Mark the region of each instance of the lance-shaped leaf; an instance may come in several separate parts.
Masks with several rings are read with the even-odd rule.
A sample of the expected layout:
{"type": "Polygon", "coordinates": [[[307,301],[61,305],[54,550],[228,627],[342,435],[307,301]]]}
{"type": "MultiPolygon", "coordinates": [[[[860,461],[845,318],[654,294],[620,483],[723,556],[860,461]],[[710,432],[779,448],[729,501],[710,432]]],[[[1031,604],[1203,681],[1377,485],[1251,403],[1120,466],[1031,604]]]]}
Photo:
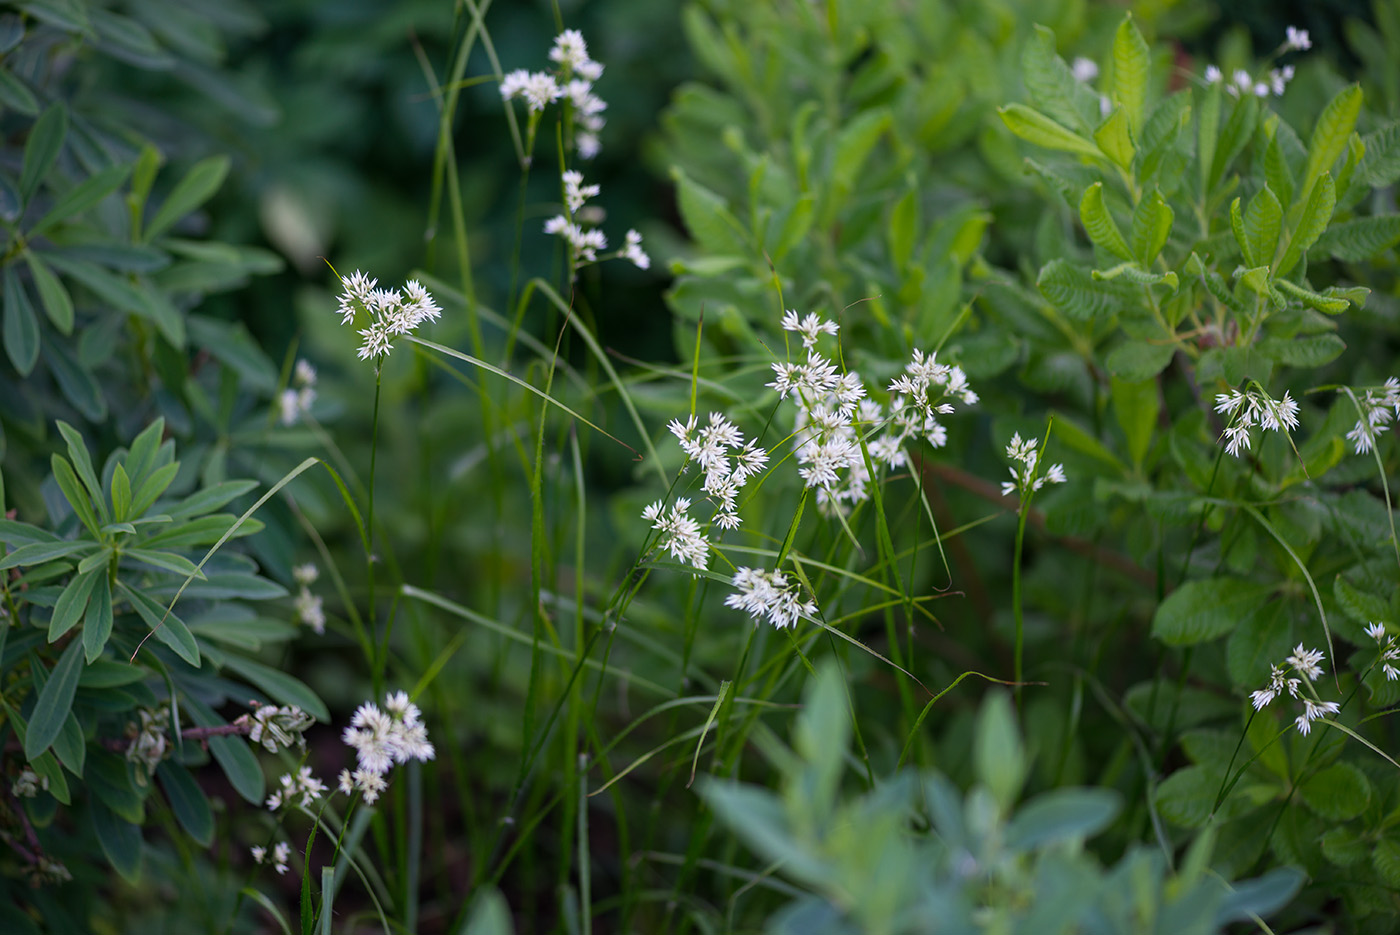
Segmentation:
{"type": "Polygon", "coordinates": [[[1095,144],[1036,111],[1023,105],[1014,103],[999,109],[999,113],[1007,127],[1019,137],[1044,148],[1098,158],[1105,157],[1095,144]]]}
{"type": "Polygon", "coordinates": [[[1154,189],[1152,193],[1143,197],[1134,211],[1131,234],[1131,250],[1143,267],[1149,267],[1164,247],[1170,232],[1175,214],[1162,198],[1159,192],[1154,189]]]}
{"type": "Polygon", "coordinates": [[[1302,212],[1284,254],[1277,267],[1276,274],[1280,277],[1285,276],[1291,271],[1327,228],[1335,206],[1335,191],[1330,172],[1324,172],[1314,187],[1302,212]]]}
{"type": "Polygon", "coordinates": [[[70,643],[49,675],[48,679],[39,693],[23,744],[25,756],[31,761],[47,750],[62,729],[71,709],[82,667],[81,644],[75,640],[70,643]]]}
{"type": "Polygon", "coordinates": [[[1150,61],[1150,53],[1146,42],[1132,20],[1131,14],[1126,14],[1116,31],[1113,48],[1112,98],[1123,107],[1132,128],[1136,133],[1142,127],[1150,61]]]}
{"type": "Polygon", "coordinates": [[[1372,258],[1400,243],[1400,214],[1358,218],[1332,225],[1319,238],[1316,245],[1318,250],[1338,259],[1350,262],[1359,262],[1372,258]]]}
{"type": "Polygon", "coordinates": [[[1271,265],[1276,253],[1282,224],[1282,207],[1277,197],[1266,184],[1251,201],[1243,219],[1243,229],[1249,245],[1249,256],[1253,257],[1253,263],[1259,265],[1271,265]]]}
{"type": "Polygon", "coordinates": [[[1124,170],[1130,169],[1136,152],[1125,111],[1119,106],[1109,116],[1094,132],[1094,141],[1110,160],[1124,170]]]}
{"type": "Polygon", "coordinates": [[[1096,182],[1085,190],[1079,206],[1080,217],[1086,231],[1093,243],[1123,260],[1131,260],[1133,255],[1107,208],[1103,196],[1103,186],[1101,182],[1096,182]]]}
{"type": "Polygon", "coordinates": [[[1342,90],[1327,105],[1318,119],[1308,145],[1308,159],[1302,191],[1309,196],[1313,186],[1325,171],[1331,168],[1346,147],[1360,111],[1363,95],[1359,85],[1352,84],[1342,90]]]}

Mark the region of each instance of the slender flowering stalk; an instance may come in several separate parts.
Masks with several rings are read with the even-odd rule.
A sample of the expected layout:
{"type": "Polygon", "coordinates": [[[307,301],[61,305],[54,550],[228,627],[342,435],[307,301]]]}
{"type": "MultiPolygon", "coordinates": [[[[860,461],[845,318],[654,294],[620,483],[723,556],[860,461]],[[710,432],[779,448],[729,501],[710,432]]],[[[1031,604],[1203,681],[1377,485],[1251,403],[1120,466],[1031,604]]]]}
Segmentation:
{"type": "MultiPolygon", "coordinates": [[[[608,240],[601,230],[585,226],[582,219],[595,213],[585,210],[586,203],[600,194],[600,186],[596,184],[584,185],[582,173],[569,169],[562,174],[563,202],[566,212],[549,218],[544,225],[544,233],[561,237],[569,245],[572,265],[575,271],[582,266],[597,262],[600,253],[608,249],[608,240]]],[[[642,237],[636,230],[628,230],[623,248],[605,258],[622,258],[645,270],[650,266],[650,259],[641,247],[642,237]]]]}
{"type": "Polygon", "coordinates": [[[524,99],[528,108],[527,152],[532,151],[538,123],[546,108],[559,101],[566,101],[571,111],[573,127],[573,147],[581,158],[592,159],[600,150],[599,135],[605,123],[602,113],[608,105],[594,93],[594,85],[603,74],[603,66],[590,58],[582,33],[576,30],[566,30],[557,36],[548,56],[556,66],[555,74],[517,69],[504,76],[499,87],[503,100],[524,99]]]}
{"type": "Polygon", "coordinates": [[[1391,376],[1379,387],[1366,388],[1363,395],[1355,398],[1360,411],[1360,417],[1346,437],[1353,443],[1356,454],[1368,454],[1374,447],[1379,437],[1393,420],[1400,418],[1400,379],[1391,376]]]}
{"type": "Polygon", "coordinates": [[[1274,400],[1256,383],[1244,391],[1236,390],[1216,395],[1216,412],[1229,417],[1229,423],[1222,435],[1228,454],[1238,457],[1241,451],[1249,451],[1252,445],[1252,429],[1256,427],[1283,433],[1296,429],[1298,425],[1298,406],[1286,390],[1283,399],[1274,400]]]}
{"type": "Polygon", "coordinates": [[[668,550],[674,558],[703,571],[708,567],[709,542],[703,536],[699,523],[688,515],[690,500],[686,498],[678,498],[669,510],[665,509],[663,501],[656,501],[645,508],[642,515],[660,534],[657,546],[668,550]]]}
{"type": "Polygon", "coordinates": [[[1039,457],[1038,440],[1034,438],[1022,440],[1019,433],[1015,433],[1005,449],[1007,457],[1021,464],[1020,468],[1014,467],[1009,468],[1013,481],[1002,483],[1001,493],[1005,497],[1019,492],[1023,499],[1048,484],[1058,484],[1067,482],[1067,478],[1062,464],[1057,463],[1050,466],[1043,475],[1038,475],[1037,470],[1039,457]]]}

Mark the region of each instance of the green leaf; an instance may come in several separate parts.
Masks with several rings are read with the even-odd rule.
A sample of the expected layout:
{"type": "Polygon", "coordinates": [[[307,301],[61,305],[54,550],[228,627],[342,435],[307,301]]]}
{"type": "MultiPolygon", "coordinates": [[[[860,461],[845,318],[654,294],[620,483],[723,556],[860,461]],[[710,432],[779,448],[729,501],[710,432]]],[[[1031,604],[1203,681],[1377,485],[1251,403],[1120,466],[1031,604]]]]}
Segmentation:
{"type": "Polygon", "coordinates": [[[123,522],[131,518],[130,510],[132,497],[130,482],[123,465],[119,463],[114,469],[111,482],[111,496],[113,515],[113,520],[117,522],[123,522]]]}
{"type": "Polygon", "coordinates": [[[43,217],[37,222],[27,235],[31,239],[44,233],[57,224],[76,214],[86,211],[117,190],[125,182],[131,168],[128,164],[109,167],[87,178],[62,195],[43,217]]]}
{"type": "Polygon", "coordinates": [[[732,214],[721,197],[688,177],[682,170],[676,168],[672,173],[677,186],[678,206],[687,231],[709,254],[749,256],[753,253],[746,232],[732,214]]]}
{"type": "Polygon", "coordinates": [[[1301,887],[1306,877],[1302,871],[1293,867],[1275,867],[1258,878],[1234,882],[1216,912],[1213,927],[1218,929],[1235,922],[1252,923],[1271,914],[1289,903],[1301,887]]]}
{"type": "Polygon", "coordinates": [[[1243,219],[1243,228],[1249,247],[1246,255],[1253,258],[1251,265],[1271,266],[1276,254],[1282,223],[1282,208],[1276,196],[1266,184],[1251,201],[1243,219]]]}
{"type": "Polygon", "coordinates": [[[1143,197],[1134,211],[1131,232],[1132,252],[1144,268],[1150,267],[1162,250],[1170,233],[1174,217],[1173,211],[1163,200],[1159,192],[1154,189],[1152,193],[1143,197]]]}
{"type": "Polygon", "coordinates": [[[1023,81],[1035,108],[1057,122],[1077,130],[1088,129],[1085,114],[1097,114],[1097,96],[1086,86],[1075,78],[1070,68],[1057,53],[1054,33],[1049,28],[1037,24],[1023,51],[1021,63],[1023,81]]]}
{"type": "Polygon", "coordinates": [[[143,516],[156,500],[169,486],[178,472],[180,462],[174,461],[154,470],[142,481],[134,492],[131,513],[133,517],[143,516]]]}
{"type": "Polygon", "coordinates": [[[1400,242],[1400,213],[1357,218],[1332,225],[1316,241],[1317,249],[1337,259],[1349,262],[1359,262],[1370,259],[1390,249],[1400,242]]]}
{"type": "Polygon", "coordinates": [[[910,187],[891,210],[887,236],[893,266],[896,271],[904,271],[913,254],[918,229],[919,215],[919,193],[917,187],[910,187]]]}
{"type": "Polygon", "coordinates": [[[123,554],[142,563],[183,576],[188,576],[203,580],[206,576],[193,562],[178,553],[141,548],[127,548],[123,554]]]}
{"type": "MultiPolygon", "coordinates": [[[[1346,311],[1349,306],[1348,299],[1329,295],[1321,294],[1302,288],[1287,280],[1280,279],[1272,282],[1272,286],[1283,295],[1292,297],[1301,301],[1309,307],[1325,313],[1334,315],[1346,311]]],[[[1328,335],[1339,345],[1341,340],[1332,335],[1328,335]]]]}
{"type": "Polygon", "coordinates": [[[1370,187],[1377,188],[1385,187],[1400,179],[1400,122],[1394,122],[1369,134],[1363,139],[1364,155],[1357,171],[1359,180],[1370,187]]]}
{"type": "Polygon", "coordinates": [[[1135,149],[1129,127],[1129,121],[1124,108],[1115,108],[1094,132],[1093,137],[1096,144],[1111,161],[1124,170],[1130,170],[1135,154],[1135,149]]]}
{"type": "Polygon", "coordinates": [[[1156,376],[1170,364],[1175,352],[1175,343],[1160,344],[1142,341],[1128,340],[1116,346],[1106,357],[1105,364],[1114,376],[1133,383],[1144,381],[1156,376]]]}
{"type": "Polygon", "coordinates": [[[38,101],[27,86],[7,68],[0,64],[0,105],[30,117],[40,111],[38,101]]]}
{"type": "Polygon", "coordinates": [[[1107,826],[1121,809],[1121,798],[1115,790],[1106,788],[1061,788],[1038,795],[1020,808],[1006,829],[1006,842],[1009,847],[1023,852],[1067,841],[1083,841],[1107,826]]]}
{"type": "Polygon", "coordinates": [[[213,815],[207,797],[188,769],[171,761],[163,761],[157,768],[157,776],[174,815],[182,828],[200,845],[207,848],[212,842],[214,831],[213,815]]]}
{"type": "Polygon", "coordinates": [[[98,383],[89,366],[83,364],[66,342],[45,342],[43,349],[44,356],[63,395],[80,413],[94,423],[106,420],[108,410],[104,390],[98,383]]]}
{"type": "Polygon", "coordinates": [[[1111,396],[1116,418],[1126,437],[1130,456],[1135,466],[1141,466],[1156,431],[1160,404],[1158,385],[1155,379],[1147,379],[1137,382],[1130,382],[1115,377],[1111,378],[1111,396]]]}
{"type": "Polygon", "coordinates": [[[71,297],[62,282],[42,259],[33,251],[25,250],[24,255],[39,293],[42,304],[49,319],[60,332],[66,335],[71,334],[74,322],[74,309],[71,297]]]}
{"type": "Polygon", "coordinates": [[[469,913],[461,935],[515,935],[509,907],[505,899],[495,887],[487,884],[476,888],[472,896],[469,913]]]}
{"type": "Polygon", "coordinates": [[[1112,50],[1113,58],[1112,90],[1111,97],[1125,109],[1134,133],[1142,127],[1150,61],[1148,46],[1133,22],[1131,14],[1126,14],[1116,32],[1112,50]]]}
{"type": "Polygon", "coordinates": [[[1090,275],[1097,281],[1121,280],[1125,282],[1141,285],[1165,285],[1174,292],[1179,288],[1179,280],[1175,272],[1157,273],[1145,272],[1137,262],[1129,261],[1118,265],[1108,270],[1093,270],[1090,275]]]}
{"type": "Polygon", "coordinates": [[[1364,626],[1377,622],[1381,622],[1391,618],[1388,602],[1380,596],[1357,588],[1339,576],[1334,578],[1333,593],[1340,607],[1347,616],[1364,626]]]}
{"type": "Polygon", "coordinates": [[[40,337],[38,323],[27,292],[13,270],[6,268],[3,281],[3,339],[7,355],[20,376],[28,376],[33,369],[39,355],[40,337]]]}
{"type": "Polygon", "coordinates": [[[1230,632],[1272,593],[1272,588],[1266,585],[1229,577],[1217,577],[1187,582],[1167,597],[1160,605],[1154,617],[1152,634],[1170,646],[1185,646],[1211,640],[1230,632]]]}
{"type": "Polygon", "coordinates": [[[1365,859],[1372,851],[1371,845],[1359,835],[1357,831],[1347,826],[1337,826],[1325,833],[1319,842],[1323,853],[1332,863],[1342,867],[1349,867],[1365,859]]]}
{"type": "Polygon", "coordinates": [[[197,643],[182,620],[174,613],[144,594],[122,582],[118,582],[118,588],[149,627],[157,640],[165,644],[190,665],[198,668],[200,664],[200,655],[197,643]]]}
{"type": "Polygon", "coordinates": [[[1096,145],[1038,112],[1020,104],[1013,103],[999,108],[999,113],[1007,127],[1017,136],[1031,143],[1048,149],[1075,153],[1096,158],[1106,158],[1096,145]]]}
{"type": "Polygon", "coordinates": [[[228,323],[193,314],[188,320],[189,340],[234,371],[252,388],[265,390],[270,394],[277,386],[278,372],[242,322],[228,323]]]}
{"type": "Polygon", "coordinates": [[[984,699],[978,714],[974,737],[974,759],[978,781],[987,788],[1005,813],[1009,814],[1021,791],[1029,770],[1029,765],[1017,726],[1009,695],[1004,690],[994,689],[984,699]]]}
{"type": "Polygon", "coordinates": [[[152,219],[145,227],[142,238],[143,242],[147,242],[163,233],[214,195],[222,184],[230,168],[231,161],[227,155],[217,155],[205,159],[194,165],[175,187],[152,219]]]}
{"type": "Polygon", "coordinates": [[[1207,190],[1213,193],[1225,174],[1226,170],[1255,134],[1258,117],[1258,99],[1253,94],[1241,96],[1236,102],[1215,146],[1207,190]]]}
{"type": "Polygon", "coordinates": [[[1261,353],[1285,365],[1315,368],[1330,362],[1340,356],[1346,347],[1345,343],[1334,334],[1329,333],[1289,339],[1272,338],[1261,342],[1256,346],[1261,353]]]}
{"type": "Polygon", "coordinates": [[[38,119],[31,129],[24,150],[24,159],[19,186],[23,202],[27,204],[39,185],[48,174],[62,147],[67,131],[68,117],[64,104],[60,101],[50,106],[38,119]]]}
{"type": "Polygon", "coordinates": [[[1220,779],[1202,766],[1189,766],[1175,771],[1159,784],[1155,791],[1155,804],[1162,817],[1179,826],[1189,828],[1201,827],[1209,820],[1215,797],[1220,786],[1220,779]]]}
{"type": "Polygon", "coordinates": [[[1364,812],[1371,800],[1371,788],[1365,774],[1357,767],[1346,761],[1339,761],[1321,770],[1304,780],[1299,788],[1302,799],[1307,806],[1324,819],[1339,821],[1352,819],[1364,812]]]}
{"type": "Polygon", "coordinates": [[[1231,633],[1226,646],[1227,669],[1233,684],[1239,688],[1251,690],[1264,686],[1269,679],[1272,666],[1288,655],[1291,647],[1291,633],[1284,602],[1274,601],[1265,604],[1245,616],[1240,624],[1231,633]]]}
{"type": "Polygon", "coordinates": [[[130,478],[139,485],[149,470],[155,466],[155,460],[164,431],[164,418],[157,418],[138,434],[131,444],[124,465],[130,478]]]}
{"type": "Polygon", "coordinates": [[[225,661],[225,667],[243,678],[279,703],[296,705],[319,721],[330,722],[329,713],[321,699],[304,683],[290,675],[230,652],[225,661]]]}
{"type": "Polygon", "coordinates": [[[1212,173],[1219,130],[1219,121],[1223,95],[1222,82],[1217,82],[1205,89],[1201,97],[1197,122],[1198,128],[1197,158],[1199,173],[1199,185],[1203,196],[1209,194],[1214,185],[1214,177],[1212,173]]]}
{"type": "Polygon", "coordinates": [[[60,595],[55,605],[48,632],[48,642],[53,643],[81,620],[87,608],[90,596],[99,578],[105,575],[105,569],[95,569],[87,573],[75,576],[60,595]]]}
{"type": "Polygon", "coordinates": [[[1232,201],[1229,211],[1229,217],[1231,228],[1242,255],[1246,267],[1256,268],[1260,263],[1252,251],[1252,244],[1246,233],[1241,206],[1241,199],[1237,197],[1232,201]]]}
{"type": "Polygon", "coordinates": [[[52,746],[52,752],[66,768],[76,776],[81,778],[84,768],[86,749],[86,740],[74,714],[71,710],[52,746]]]}
{"type": "Polygon", "coordinates": [[[92,801],[90,807],[91,821],[101,849],[113,867],[129,883],[138,883],[141,872],[142,842],[139,827],[117,815],[101,801],[92,801]]]}
{"type": "Polygon", "coordinates": [[[1108,252],[1124,260],[1133,260],[1133,255],[1107,208],[1104,202],[1102,182],[1095,182],[1086,189],[1079,205],[1080,219],[1091,241],[1108,252]]]}
{"type": "Polygon", "coordinates": [[[105,499],[105,491],[97,476],[83,437],[76,429],[65,421],[59,420],[56,424],[56,428],[65,440],[70,462],[76,471],[102,520],[107,523],[111,519],[105,499]]]}
{"type": "Polygon", "coordinates": [[[1335,207],[1335,189],[1330,172],[1324,172],[1313,189],[1291,236],[1285,253],[1276,270],[1276,276],[1285,276],[1292,270],[1328,227],[1335,207]]]}
{"type": "Polygon", "coordinates": [[[1390,887],[1400,888],[1400,842],[1393,838],[1387,837],[1381,839],[1373,851],[1372,861],[1374,868],[1383,881],[1390,887]]]}
{"type": "Polygon", "coordinates": [[[1359,84],[1352,84],[1342,90],[1326,106],[1317,121],[1308,145],[1308,160],[1303,183],[1303,192],[1310,196],[1313,187],[1323,173],[1331,168],[1346,147],[1360,111],[1363,95],[1359,84]]]}
{"type": "Polygon", "coordinates": [[[697,786],[699,794],[721,822],[768,861],[781,861],[783,874],[812,885],[829,881],[831,873],[822,857],[796,839],[789,826],[781,801],[766,789],[752,785],[714,780],[703,776],[697,786]]]}
{"type": "Polygon", "coordinates": [[[75,640],[70,643],[54,667],[37,699],[24,740],[24,750],[26,758],[32,761],[48,749],[61,730],[70,712],[82,666],[81,645],[75,640]]]}
{"type": "Polygon", "coordinates": [[[1096,317],[1114,314],[1123,306],[1122,295],[1117,289],[1101,283],[1093,278],[1092,274],[1062,259],[1054,259],[1043,267],[1037,281],[1037,287],[1044,296],[1061,311],[1072,319],[1081,321],[1096,317]]]}
{"type": "Polygon", "coordinates": [[[862,167],[881,136],[890,128],[892,121],[891,113],[885,107],[862,111],[856,116],[844,121],[835,141],[831,172],[827,180],[831,190],[831,211],[842,202],[853,188],[862,167]]]}
{"type": "MultiPolygon", "coordinates": [[[[209,738],[210,752],[223,770],[233,788],[248,802],[258,806],[262,806],[266,785],[266,780],[258,761],[245,738],[240,737],[217,736],[209,738]]],[[[196,698],[186,696],[182,702],[197,726],[208,727],[222,726],[226,723],[205,704],[196,698]]]]}
{"type": "Polygon", "coordinates": [[[1265,151],[1264,165],[1266,185],[1270,188],[1284,205],[1290,204],[1295,193],[1295,186],[1290,167],[1283,153],[1276,122],[1274,132],[1265,151]]]}
{"type": "Polygon", "coordinates": [[[793,737],[796,750],[808,764],[807,778],[800,785],[800,801],[793,804],[818,820],[834,810],[851,730],[845,684],[836,665],[828,660],[821,665],[804,696],[803,707],[795,725],[793,737]]]}
{"type": "MultiPolygon", "coordinates": [[[[101,538],[100,525],[92,507],[91,501],[69,462],[58,454],[53,454],[51,458],[51,467],[55,481],[75,514],[94,537],[101,538]]],[[[90,546],[95,543],[85,543],[90,546]]]]}
{"type": "Polygon", "coordinates": [[[22,546],[0,559],[0,570],[16,567],[39,565],[52,559],[96,549],[97,544],[87,540],[68,541],[62,540],[55,542],[40,542],[22,546]]]}

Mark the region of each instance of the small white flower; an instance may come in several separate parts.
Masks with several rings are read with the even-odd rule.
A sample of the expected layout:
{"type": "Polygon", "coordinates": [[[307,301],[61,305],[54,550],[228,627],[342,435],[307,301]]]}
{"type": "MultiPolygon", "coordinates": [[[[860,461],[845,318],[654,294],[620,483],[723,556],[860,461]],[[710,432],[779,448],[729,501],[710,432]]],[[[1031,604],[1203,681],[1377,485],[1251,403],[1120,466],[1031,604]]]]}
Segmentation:
{"type": "Polygon", "coordinates": [[[1365,632],[1379,644],[1385,643],[1387,637],[1387,633],[1385,625],[1381,622],[1372,622],[1366,627],[1365,632]]]}
{"type": "Polygon", "coordinates": [[[1076,81],[1087,83],[1094,80],[1100,72],[1096,62],[1085,57],[1076,57],[1071,64],[1071,72],[1076,81]]]}
{"type": "Polygon", "coordinates": [[[324,612],[322,597],[314,594],[307,588],[303,586],[294,600],[294,610],[298,619],[319,635],[324,633],[326,620],[324,612]]]}
{"type": "Polygon", "coordinates": [[[640,233],[633,229],[629,229],[626,234],[625,244],[620,255],[631,262],[639,268],[644,270],[650,267],[650,257],[641,249],[642,238],[640,233]]]}
{"type": "Polygon", "coordinates": [[[658,546],[667,550],[678,560],[702,570],[707,569],[709,544],[702,534],[698,523],[686,514],[691,502],[685,498],[678,498],[668,512],[663,512],[663,501],[656,501],[644,510],[642,517],[652,522],[652,528],[659,531],[658,546]]]}
{"type": "Polygon", "coordinates": [[[285,842],[280,842],[275,846],[273,856],[274,868],[278,874],[285,874],[289,868],[291,852],[290,846],[285,842]]]}
{"type": "Polygon", "coordinates": [[[1209,65],[1205,70],[1204,75],[1204,79],[1207,85],[1213,85],[1223,80],[1223,75],[1220,69],[1215,65],[1209,65]]]}
{"type": "Polygon", "coordinates": [[[1299,643],[1290,656],[1286,658],[1285,662],[1292,666],[1297,673],[1309,681],[1314,681],[1324,673],[1320,664],[1326,657],[1321,651],[1304,649],[1303,643],[1299,643]]]}
{"type": "Polygon", "coordinates": [[[319,578],[319,568],[313,563],[307,563],[294,566],[292,572],[294,580],[301,585],[309,585],[314,583],[319,578]]]}
{"type": "Polygon", "coordinates": [[[295,365],[294,372],[294,380],[298,385],[307,387],[314,386],[317,381],[317,373],[315,369],[309,362],[304,359],[298,359],[295,365]]]}
{"type": "Polygon", "coordinates": [[[338,785],[339,791],[347,795],[351,795],[356,787],[351,772],[347,769],[342,769],[338,777],[338,785]]]}
{"type": "Polygon", "coordinates": [[[775,628],[782,629],[792,626],[802,617],[816,617],[817,608],[814,602],[800,600],[800,584],[789,584],[786,574],[776,570],[771,572],[740,566],[731,581],[737,590],[726,597],[725,605],[742,610],[757,620],[767,618],[775,628]]]}
{"type": "Polygon", "coordinates": [[[264,863],[266,858],[266,848],[262,846],[254,846],[250,848],[251,855],[256,863],[260,865],[264,863]]]}
{"type": "Polygon", "coordinates": [[[540,113],[551,103],[559,99],[563,91],[552,76],[542,72],[534,73],[521,69],[507,74],[501,82],[500,89],[503,99],[510,100],[519,97],[525,98],[530,113],[540,113]]]}
{"type": "Polygon", "coordinates": [[[1311,43],[1308,31],[1299,29],[1293,26],[1286,27],[1286,38],[1284,46],[1286,50],[1292,50],[1305,51],[1311,48],[1311,43]]]}
{"type": "Polygon", "coordinates": [[[834,322],[828,321],[813,313],[809,313],[803,318],[799,319],[797,312],[793,310],[787,310],[781,322],[781,326],[784,330],[796,332],[801,335],[804,348],[810,350],[816,346],[820,334],[837,335],[840,326],[834,322]]]}

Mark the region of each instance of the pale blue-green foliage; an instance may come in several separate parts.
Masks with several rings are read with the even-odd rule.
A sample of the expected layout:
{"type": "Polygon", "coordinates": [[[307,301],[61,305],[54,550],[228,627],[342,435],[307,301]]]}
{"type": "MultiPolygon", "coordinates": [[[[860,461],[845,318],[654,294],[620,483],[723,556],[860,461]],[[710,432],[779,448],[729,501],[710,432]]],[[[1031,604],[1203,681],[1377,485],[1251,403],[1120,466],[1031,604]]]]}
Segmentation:
{"type": "Polygon", "coordinates": [[[1120,811],[1120,797],[1111,789],[1066,787],[1036,794],[1018,805],[1029,762],[1007,693],[991,692],[978,715],[975,742],[977,783],[965,794],[938,772],[909,770],[877,779],[874,788],[858,795],[836,795],[848,761],[849,700],[838,666],[825,662],[809,685],[794,733],[796,754],[781,767],[780,792],[744,784],[709,780],[700,791],[723,823],[761,857],[766,867],[807,890],[768,919],[767,931],[778,933],[1010,932],[1040,935],[1063,932],[1116,933],[1213,933],[1236,921],[1265,916],[1285,904],[1301,884],[1301,873],[1283,868],[1254,879],[1234,883],[1209,870],[1210,841],[1199,843],[1174,871],[1159,848],[1135,847],[1115,865],[1107,868],[1085,851],[1085,842],[1108,827],[1120,811]]]}

